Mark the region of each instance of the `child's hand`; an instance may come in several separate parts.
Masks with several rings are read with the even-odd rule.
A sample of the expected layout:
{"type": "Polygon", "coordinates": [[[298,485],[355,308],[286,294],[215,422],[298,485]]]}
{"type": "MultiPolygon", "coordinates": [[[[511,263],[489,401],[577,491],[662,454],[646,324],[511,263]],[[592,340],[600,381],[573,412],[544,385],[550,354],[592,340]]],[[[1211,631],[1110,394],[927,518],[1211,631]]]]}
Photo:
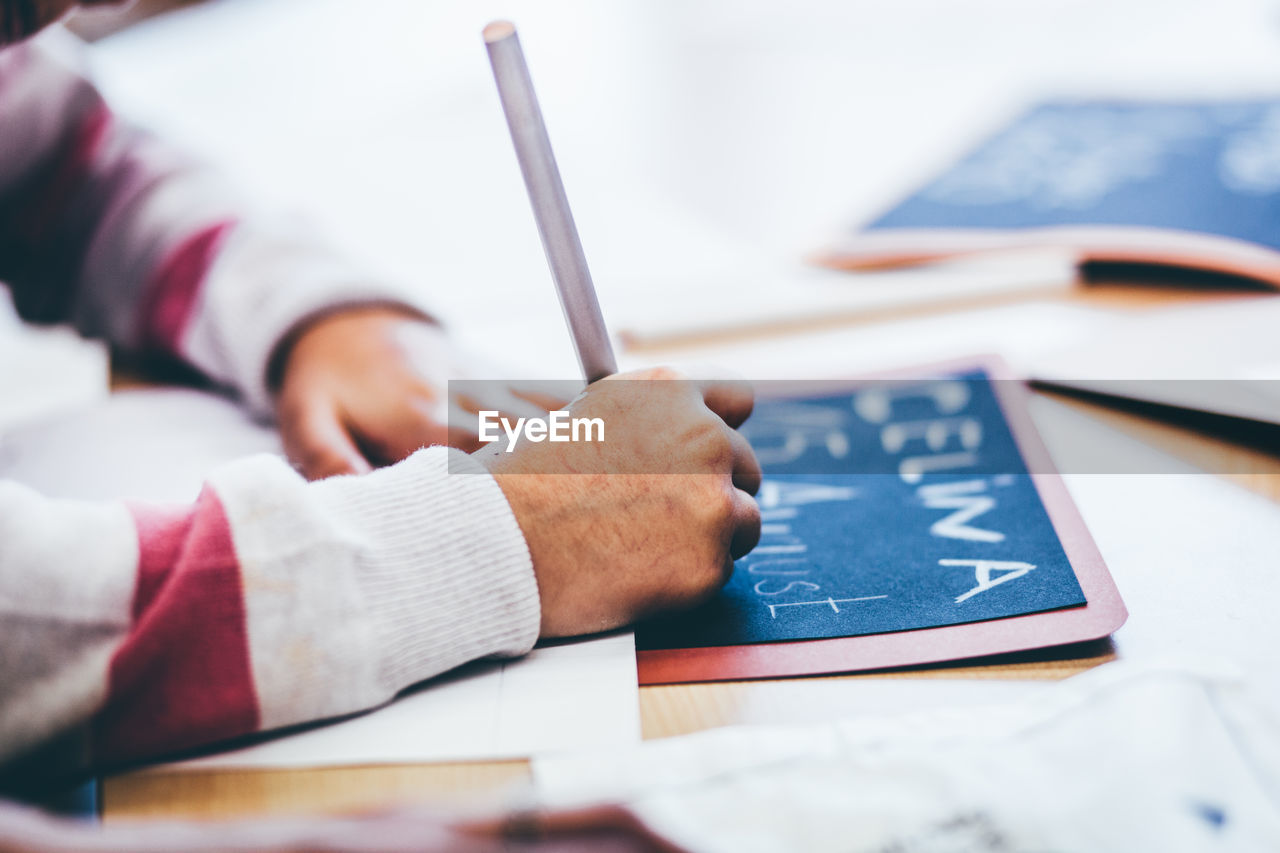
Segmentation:
{"type": "MultiPolygon", "coordinates": [[[[309,478],[365,472],[375,466],[394,463],[426,445],[447,444],[470,452],[480,446],[475,431],[456,424],[474,424],[476,420],[455,418],[452,429],[448,422],[447,382],[456,365],[450,342],[441,327],[403,309],[367,306],[327,315],[307,326],[284,352],[276,404],[281,435],[288,458],[309,478]]],[[[486,402],[486,408],[508,411],[511,407],[500,400],[486,402]]],[[[510,401],[529,407],[528,400],[510,401]]]]}

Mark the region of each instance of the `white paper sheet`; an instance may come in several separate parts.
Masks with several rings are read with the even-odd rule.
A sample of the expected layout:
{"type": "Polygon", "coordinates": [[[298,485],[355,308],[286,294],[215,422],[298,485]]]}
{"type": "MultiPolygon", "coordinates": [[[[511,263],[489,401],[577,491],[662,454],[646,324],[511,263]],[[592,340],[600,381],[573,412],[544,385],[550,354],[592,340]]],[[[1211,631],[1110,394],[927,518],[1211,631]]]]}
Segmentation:
{"type": "Polygon", "coordinates": [[[946,708],[885,717],[860,717],[822,726],[723,729],[602,754],[553,757],[533,763],[539,794],[546,805],[566,807],[601,801],[625,801],[653,830],[682,848],[710,851],[974,851],[1020,850],[1107,851],[1249,851],[1273,848],[1280,826],[1280,722],[1231,669],[1199,661],[1194,664],[1111,665],[1062,682],[1025,701],[972,708],[946,708]]]}
{"type": "Polygon", "coordinates": [[[1074,345],[1115,321],[1114,312],[1068,304],[1034,302],[981,308],[845,328],[836,328],[683,348],[662,352],[640,351],[621,354],[624,370],[663,364],[716,367],[753,380],[850,377],[880,371],[971,357],[978,354],[995,354],[1004,357],[1016,371],[1048,351],[1074,345]]]}
{"type": "Polygon", "coordinates": [[[163,772],[201,769],[305,767],[509,759],[568,750],[614,747],[639,741],[640,727],[633,633],[626,633],[594,640],[541,648],[518,660],[476,665],[426,686],[373,713],[223,753],[164,765],[156,769],[163,772]]]}
{"type": "Polygon", "coordinates": [[[980,256],[924,266],[884,271],[846,272],[792,265],[742,267],[694,277],[618,281],[609,307],[617,330],[626,344],[651,346],[693,337],[745,331],[776,331],[799,325],[890,317],[924,309],[934,311],[970,306],[987,301],[1066,291],[1076,284],[1076,259],[1065,253],[1049,251],[980,256]]]}
{"type": "MultiPolygon", "coordinates": [[[[1047,398],[1035,400],[1031,412],[1052,455],[1060,447],[1103,446],[1123,460],[1127,470],[1151,470],[1150,474],[1069,473],[1063,478],[1114,578],[1131,615],[1114,637],[1120,659],[1139,662],[1166,658],[1187,659],[1206,656],[1228,661],[1250,677],[1259,693],[1280,709],[1280,669],[1275,652],[1280,635],[1276,626],[1276,602],[1280,600],[1280,574],[1274,570],[1280,557],[1280,505],[1212,474],[1202,472],[1058,402],[1047,398]]],[[[1055,464],[1069,472],[1070,461],[1055,455],[1055,464]]]]}
{"type": "MultiPolygon", "coordinates": [[[[267,741],[253,746],[160,768],[220,767],[292,767],[519,758],[562,749],[623,745],[639,739],[638,687],[633,634],[626,634],[541,648],[518,660],[478,664],[440,679],[369,715],[267,741]]],[[[195,498],[206,475],[217,466],[250,453],[280,451],[276,432],[249,419],[242,409],[226,398],[189,390],[166,389],[121,392],[97,405],[11,432],[0,446],[0,478],[22,481],[49,496],[65,498],[188,501],[195,498]]]]}
{"type": "Polygon", "coordinates": [[[1117,395],[1143,401],[1280,424],[1280,295],[1238,297],[1222,302],[1171,308],[1120,321],[1100,333],[1033,360],[1028,368],[1034,377],[1068,387],[1117,395]]]}

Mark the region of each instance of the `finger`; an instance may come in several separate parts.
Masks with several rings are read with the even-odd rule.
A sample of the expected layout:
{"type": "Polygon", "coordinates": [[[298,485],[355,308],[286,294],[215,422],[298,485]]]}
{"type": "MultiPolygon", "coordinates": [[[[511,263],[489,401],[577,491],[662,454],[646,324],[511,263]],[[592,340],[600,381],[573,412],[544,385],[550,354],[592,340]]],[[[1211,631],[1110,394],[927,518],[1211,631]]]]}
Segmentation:
{"type": "Polygon", "coordinates": [[[281,418],[281,436],[287,456],[307,478],[313,480],[336,475],[367,473],[372,467],[361,452],[334,409],[318,404],[281,418]]]}
{"type": "Polygon", "coordinates": [[[755,495],[759,490],[763,476],[760,464],[747,439],[740,433],[735,430],[729,430],[733,459],[732,479],[735,486],[750,495],[755,495]]]}
{"type": "Polygon", "coordinates": [[[451,400],[448,407],[447,426],[447,439],[449,446],[471,453],[487,444],[479,439],[479,425],[476,413],[468,410],[462,406],[455,400],[451,400]]]}
{"type": "Polygon", "coordinates": [[[755,499],[742,490],[735,490],[733,517],[734,530],[730,545],[730,556],[736,560],[750,552],[760,541],[762,520],[760,509],[755,499]]]}
{"type": "Polygon", "coordinates": [[[373,449],[388,463],[394,463],[408,457],[421,448],[432,445],[445,443],[449,436],[449,429],[437,419],[436,411],[439,407],[435,400],[408,396],[392,409],[377,425],[376,429],[357,429],[357,439],[373,449]]]}
{"type": "Polygon", "coordinates": [[[730,427],[737,428],[748,418],[752,411],[754,403],[754,392],[750,383],[744,380],[701,380],[696,383],[708,408],[722,418],[730,427]]]}

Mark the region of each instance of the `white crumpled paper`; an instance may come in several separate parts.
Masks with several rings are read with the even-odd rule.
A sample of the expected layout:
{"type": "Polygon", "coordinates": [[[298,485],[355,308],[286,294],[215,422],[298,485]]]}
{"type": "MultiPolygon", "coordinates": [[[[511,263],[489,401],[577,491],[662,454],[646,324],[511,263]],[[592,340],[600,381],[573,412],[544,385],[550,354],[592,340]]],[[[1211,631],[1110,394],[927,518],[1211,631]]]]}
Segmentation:
{"type": "Polygon", "coordinates": [[[539,758],[533,766],[540,796],[549,808],[605,801],[627,802],[655,831],[682,846],[698,851],[879,851],[897,853],[944,851],[1255,851],[1280,849],[1280,725],[1241,679],[1207,666],[1196,669],[1115,663],[1070,679],[1020,703],[848,720],[818,727],[737,727],[647,743],[625,750],[539,758]]]}

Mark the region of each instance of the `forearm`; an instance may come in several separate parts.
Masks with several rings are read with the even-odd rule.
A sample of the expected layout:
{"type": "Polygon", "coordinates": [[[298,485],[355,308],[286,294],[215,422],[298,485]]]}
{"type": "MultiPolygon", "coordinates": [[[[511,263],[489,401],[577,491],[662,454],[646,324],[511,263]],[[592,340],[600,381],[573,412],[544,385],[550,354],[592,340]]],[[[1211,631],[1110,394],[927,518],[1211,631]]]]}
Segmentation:
{"type": "Polygon", "coordinates": [[[404,290],[351,265],[314,235],[255,212],[216,173],[118,118],[83,72],[73,38],[53,30],[31,43],[0,51],[0,120],[6,128],[0,142],[0,279],[11,287],[20,314],[34,322],[70,322],[87,335],[105,338],[122,349],[152,352],[185,361],[217,382],[235,388],[259,414],[271,411],[265,373],[272,354],[287,336],[313,316],[349,305],[408,301],[404,290]]]}
{"type": "Polygon", "coordinates": [[[53,29],[35,40],[0,52],[0,118],[6,127],[0,152],[0,263],[0,277],[11,286],[18,311],[35,322],[73,322],[82,330],[123,345],[141,346],[158,337],[156,325],[164,303],[172,301],[174,257],[192,254],[192,244],[209,243],[234,218],[232,205],[202,171],[149,136],[119,120],[82,72],[77,44],[68,34],[53,29]]]}
{"type": "Polygon", "coordinates": [[[262,730],[364,710],[387,701],[405,687],[480,656],[521,654],[536,640],[540,615],[537,588],[522,535],[497,485],[485,473],[448,473],[448,451],[435,448],[373,475],[307,484],[275,457],[254,457],[216,472],[194,507],[167,509],[89,505],[49,501],[11,483],[0,487],[0,597],[7,612],[0,639],[0,755],[8,759],[80,723],[91,722],[96,762],[112,763],[154,756],[262,730]]]}

